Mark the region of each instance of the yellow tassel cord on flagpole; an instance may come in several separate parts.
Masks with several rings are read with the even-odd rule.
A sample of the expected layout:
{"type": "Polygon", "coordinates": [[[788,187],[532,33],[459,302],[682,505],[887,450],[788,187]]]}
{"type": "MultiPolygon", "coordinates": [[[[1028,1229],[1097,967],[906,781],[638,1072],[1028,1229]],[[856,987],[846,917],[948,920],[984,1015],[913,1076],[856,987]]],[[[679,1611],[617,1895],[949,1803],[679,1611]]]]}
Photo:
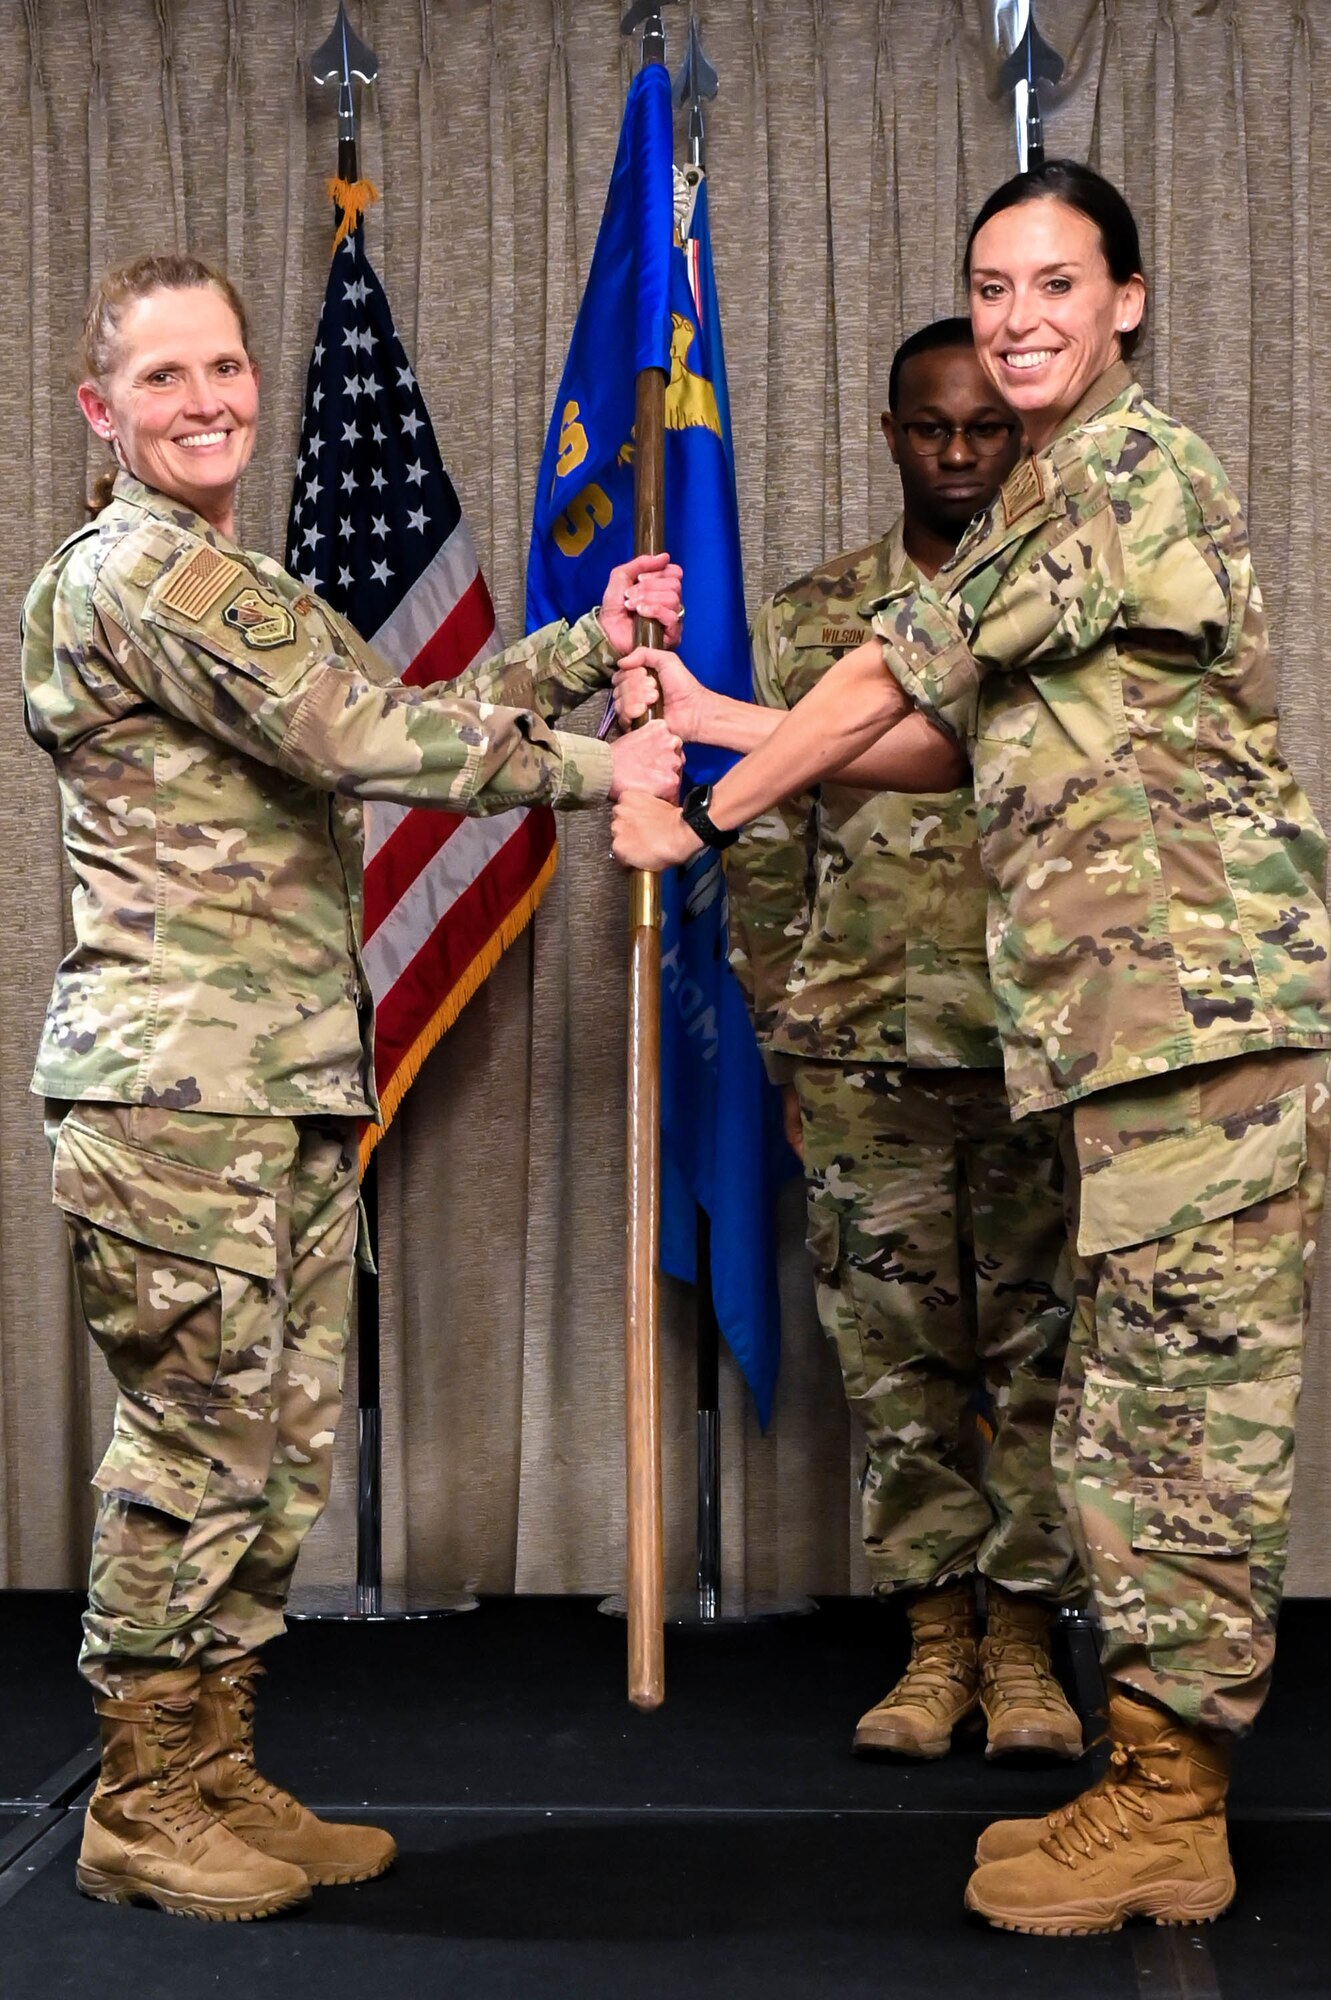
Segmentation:
{"type": "Polygon", "coordinates": [[[381,1095],[382,1124],[364,1124],[359,1141],[360,1169],[363,1175],[373,1151],[383,1137],[426,1058],[494,968],[502,955],[527,927],[556,871],[558,848],[553,849],[527,892],[467,967],[411,1047],[381,1095]]]}
{"type": "Polygon", "coordinates": [[[352,183],[333,175],[326,183],[327,195],[342,212],[332,247],[334,254],[342,243],[358,226],[367,209],[380,199],[379,190],[367,179],[358,179],[352,183]]]}

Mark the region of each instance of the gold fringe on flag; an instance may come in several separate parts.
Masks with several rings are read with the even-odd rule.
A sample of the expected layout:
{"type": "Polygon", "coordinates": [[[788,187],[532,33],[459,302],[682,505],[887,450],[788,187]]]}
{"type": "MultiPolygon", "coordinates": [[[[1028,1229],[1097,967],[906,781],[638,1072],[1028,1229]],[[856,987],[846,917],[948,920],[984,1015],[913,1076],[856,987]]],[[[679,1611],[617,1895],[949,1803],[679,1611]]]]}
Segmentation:
{"type": "Polygon", "coordinates": [[[326,189],[329,197],[342,212],[332,247],[333,253],[358,226],[367,209],[380,199],[379,190],[366,178],[350,182],[333,175],[326,183],[326,189]]]}
{"type": "Polygon", "coordinates": [[[389,1080],[380,1099],[382,1124],[364,1123],[359,1140],[360,1171],[363,1176],[373,1151],[383,1137],[428,1054],[458,1017],[462,1009],[491,973],[502,955],[528,925],[555,873],[559,851],[554,847],[529,888],[460,976],[389,1080]]]}

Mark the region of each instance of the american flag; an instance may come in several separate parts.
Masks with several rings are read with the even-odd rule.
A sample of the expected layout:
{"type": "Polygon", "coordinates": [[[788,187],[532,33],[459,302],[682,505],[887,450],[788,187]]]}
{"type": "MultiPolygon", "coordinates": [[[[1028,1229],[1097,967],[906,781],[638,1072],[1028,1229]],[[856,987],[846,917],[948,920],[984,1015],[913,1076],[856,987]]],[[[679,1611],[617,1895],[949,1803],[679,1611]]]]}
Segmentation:
{"type": "MultiPolygon", "coordinates": [[[[334,253],[309,370],[287,541],[286,565],[347,619],[410,684],[428,684],[452,678],[500,647],[493,606],[420,392],[357,227],[334,253]]],[[[386,1128],[425,1057],[530,917],[555,869],[554,815],[543,807],[481,820],[374,802],[367,807],[363,954],[376,1005],[376,1080],[384,1124],[365,1129],[363,1161],[386,1128]]]]}

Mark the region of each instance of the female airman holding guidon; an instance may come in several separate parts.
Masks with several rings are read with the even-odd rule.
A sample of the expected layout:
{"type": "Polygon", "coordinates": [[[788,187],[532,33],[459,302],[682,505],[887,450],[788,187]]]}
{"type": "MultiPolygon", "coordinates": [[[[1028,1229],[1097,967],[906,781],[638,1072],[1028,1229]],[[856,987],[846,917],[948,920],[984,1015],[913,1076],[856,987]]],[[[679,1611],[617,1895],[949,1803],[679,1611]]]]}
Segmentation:
{"type": "Polygon", "coordinates": [[[375,1116],[371,997],[359,951],[363,799],[483,814],[536,803],[589,808],[634,784],[673,797],[680,769],[679,742],[659,723],[609,746],[550,728],[547,718],[606,680],[641,611],[678,635],[680,572],[661,555],[612,571],[601,613],[536,633],[461,679],[436,687],[405,687],[343,620],[276,562],[235,542],[236,488],[255,445],[259,386],[242,304],[227,279],[190,257],[143,258],[103,279],[88,310],[79,403],[120,466],[108,504],[45,565],[25,601],[22,670],[28,729],[55,762],[74,891],[75,946],[57,972],[33,1084],[48,1100],[56,1203],[66,1212],[83,1314],[119,1385],[114,1434],[101,1468],[83,1656],[102,1727],[102,1763],[77,1870],[81,1889],[110,1902],[147,1898],[183,1915],[252,1919],[304,1900],[311,1884],[364,1880],[390,1865],[394,1842],[374,1827],[326,1825],[255,1769],[250,1721],[261,1646],[278,1632],[299,1547],[327,1497],[358,1229],[357,1120],[375,1116]]]}
{"type": "Polygon", "coordinates": [[[1060,1106],[1077,1303],[1055,1449],[1101,1626],[1113,1757],[1102,1781],[1047,1822],[1001,1822],[983,1836],[967,1903],[997,1925],[1044,1934],[1114,1929],[1132,1912],[1181,1923],[1218,1916],[1235,1892],[1223,1814],[1232,1742],[1251,1727],[1269,1686],[1288,1535],[1296,1402],[1327,1151],[1331,941],[1322,895],[1324,838],[1277,745],[1275,674],[1242,511],[1224,472],[1202,439],[1148,402],[1128,365],[1147,303],[1136,225],[1119,192],[1084,165],[1052,160],[1003,184],[981,209],[968,240],[966,271],[977,352],[995,388],[1022,418],[1031,450],[931,584],[884,594],[872,611],[873,639],[846,656],[747,759],[683,809],[631,797],[617,810],[617,852],[637,867],[679,861],[914,718],[927,717],[970,751],[991,900],[988,949],[1010,1096],[1018,1117],[1060,1106]]]}

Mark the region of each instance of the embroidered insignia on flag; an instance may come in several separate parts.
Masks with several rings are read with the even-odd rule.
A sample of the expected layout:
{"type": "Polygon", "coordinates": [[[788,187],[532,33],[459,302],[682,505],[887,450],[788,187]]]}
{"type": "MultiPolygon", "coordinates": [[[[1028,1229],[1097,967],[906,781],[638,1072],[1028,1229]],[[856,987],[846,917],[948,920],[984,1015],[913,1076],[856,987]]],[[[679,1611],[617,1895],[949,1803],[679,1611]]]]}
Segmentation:
{"type": "Polygon", "coordinates": [[[174,611],[192,622],[198,622],[245,571],[241,565],[210,546],[204,544],[172,572],[158,602],[161,607],[174,611]]]}

